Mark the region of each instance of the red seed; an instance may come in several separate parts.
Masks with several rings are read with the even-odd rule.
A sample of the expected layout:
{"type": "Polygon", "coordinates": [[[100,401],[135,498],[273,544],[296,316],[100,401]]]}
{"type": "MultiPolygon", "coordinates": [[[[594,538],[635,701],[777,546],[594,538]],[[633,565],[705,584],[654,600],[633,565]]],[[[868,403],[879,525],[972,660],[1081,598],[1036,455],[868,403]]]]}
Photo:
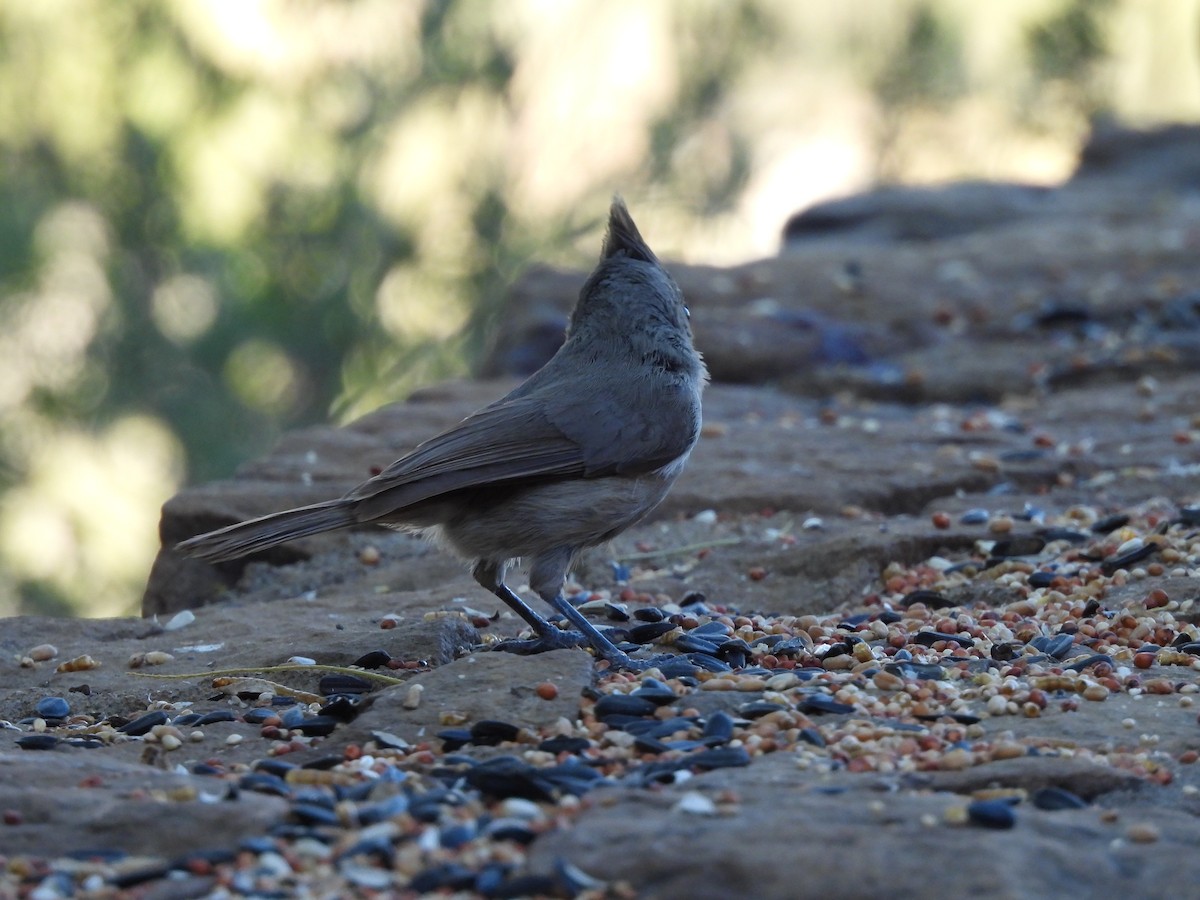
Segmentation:
{"type": "Polygon", "coordinates": [[[537,696],[544,700],[552,700],[558,697],[558,687],[554,684],[550,682],[542,682],[537,685],[535,689],[537,696]]]}
{"type": "Polygon", "coordinates": [[[23,817],[19,810],[12,809],[5,809],[2,814],[3,824],[13,826],[23,824],[23,817]]]}
{"type": "Polygon", "coordinates": [[[747,576],[753,581],[761,581],[767,577],[767,571],[762,567],[756,566],[748,569],[747,576]]]}
{"type": "Polygon", "coordinates": [[[950,527],[952,521],[950,515],[943,511],[939,511],[932,514],[931,519],[933,526],[938,529],[946,529],[950,527]]]}

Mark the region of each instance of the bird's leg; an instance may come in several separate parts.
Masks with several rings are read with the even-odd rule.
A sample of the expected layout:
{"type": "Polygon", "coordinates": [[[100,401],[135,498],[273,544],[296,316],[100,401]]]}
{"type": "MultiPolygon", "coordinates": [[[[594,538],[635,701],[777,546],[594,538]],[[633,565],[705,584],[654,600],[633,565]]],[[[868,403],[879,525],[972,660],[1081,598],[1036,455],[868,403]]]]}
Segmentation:
{"type": "Polygon", "coordinates": [[[547,603],[571,622],[579,631],[577,636],[582,638],[591,646],[598,656],[606,660],[614,667],[625,669],[637,670],[642,667],[633,661],[628,655],[619,649],[590,623],[584,615],[568,602],[560,589],[552,598],[545,598],[547,603]]]}
{"type": "Polygon", "coordinates": [[[597,655],[616,667],[631,669],[637,668],[629,656],[619,649],[606,637],[577,609],[569,603],[562,592],[567,572],[575,556],[574,548],[561,547],[539,555],[534,559],[530,569],[530,586],[545,602],[562,615],[579,631],[573,635],[591,646],[597,655]]]}
{"type": "Polygon", "coordinates": [[[507,605],[540,635],[557,630],[533,610],[514,592],[504,582],[507,566],[503,563],[495,563],[481,560],[473,567],[472,574],[479,584],[499,598],[507,605]]]}
{"type": "MultiPolygon", "coordinates": [[[[584,646],[590,643],[590,638],[585,634],[578,631],[563,631],[541,618],[527,606],[521,598],[505,584],[501,583],[492,591],[501,599],[528,622],[537,634],[536,638],[529,640],[508,640],[495,645],[495,649],[527,655],[558,649],[565,649],[584,646]],[[528,618],[521,614],[522,608],[533,618],[528,618]]],[[[564,605],[579,618],[583,617],[563,599],[564,605]]],[[[611,646],[584,618],[585,625],[611,646]]]]}
{"type": "Polygon", "coordinates": [[[526,641],[516,640],[503,641],[497,648],[512,652],[530,654],[555,649],[574,648],[587,643],[584,635],[574,632],[565,632],[555,627],[532,610],[504,581],[506,565],[480,560],[473,569],[473,575],[480,584],[504,602],[533,629],[538,638],[526,641]]]}

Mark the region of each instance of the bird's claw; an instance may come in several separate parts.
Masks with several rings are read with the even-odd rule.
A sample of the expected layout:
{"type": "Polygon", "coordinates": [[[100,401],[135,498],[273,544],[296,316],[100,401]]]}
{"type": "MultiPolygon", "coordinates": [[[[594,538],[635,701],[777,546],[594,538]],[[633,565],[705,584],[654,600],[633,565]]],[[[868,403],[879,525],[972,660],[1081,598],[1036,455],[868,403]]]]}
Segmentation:
{"type": "Polygon", "coordinates": [[[505,640],[493,645],[492,649],[496,651],[512,653],[520,655],[532,655],[562,649],[571,649],[590,646],[586,636],[579,632],[556,630],[531,639],[513,639],[505,640]]]}

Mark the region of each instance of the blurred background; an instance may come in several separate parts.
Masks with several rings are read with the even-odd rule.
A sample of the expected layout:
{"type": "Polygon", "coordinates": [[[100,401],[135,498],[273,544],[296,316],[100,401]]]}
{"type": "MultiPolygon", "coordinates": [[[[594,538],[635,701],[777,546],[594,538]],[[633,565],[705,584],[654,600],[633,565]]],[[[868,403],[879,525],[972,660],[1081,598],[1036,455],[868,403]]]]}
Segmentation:
{"type": "Polygon", "coordinates": [[[1135,125],[1200,120],[1200,0],[608,0],[122,0],[0,0],[0,613],[134,614],[157,543],[159,505],[183,484],[225,476],[297,424],[352,418],[434,380],[470,374],[508,284],[531,262],[586,268],[593,264],[610,195],[620,190],[659,255],[673,261],[731,263],[777,252],[783,222],[803,206],[879,183],[930,183],[970,176],[1054,184],[1070,172],[1090,121],[1100,116],[1135,125]]]}

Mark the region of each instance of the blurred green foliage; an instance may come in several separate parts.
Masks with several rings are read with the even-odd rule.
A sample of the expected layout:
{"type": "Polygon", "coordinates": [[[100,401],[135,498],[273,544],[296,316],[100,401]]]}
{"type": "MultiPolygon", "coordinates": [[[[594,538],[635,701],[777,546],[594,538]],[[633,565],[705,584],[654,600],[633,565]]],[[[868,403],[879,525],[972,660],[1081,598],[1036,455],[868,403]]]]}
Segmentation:
{"type": "Polygon", "coordinates": [[[688,0],[490,4],[481,0],[0,0],[0,572],[0,615],[29,611],[132,612],[153,553],[158,505],[182,483],[222,477],[267,447],[282,428],[360,414],[428,382],[470,371],[512,278],[531,260],[587,266],[609,195],[625,193],[665,254],[717,259],[770,250],[778,227],[805,199],[882,178],[1063,172],[1088,116],[1102,106],[1095,84],[1111,52],[1111,16],[1138,15],[1138,0],[1024,0],[1016,17],[1005,5],[943,0],[688,0]],[[1023,154],[1022,112],[1031,96],[1043,100],[1039,128],[1055,137],[1023,154]]]}
{"type": "MultiPolygon", "coordinates": [[[[1070,0],[1061,10],[1032,25],[1026,34],[1027,50],[1037,88],[1036,97],[1043,97],[1051,90],[1066,92],[1069,103],[1093,117],[1109,113],[1111,100],[1102,78],[1102,67],[1110,52],[1110,42],[1106,34],[1105,22],[1114,7],[1114,0],[1070,0]]],[[[1195,39],[1200,40],[1200,28],[1195,39]]]]}

